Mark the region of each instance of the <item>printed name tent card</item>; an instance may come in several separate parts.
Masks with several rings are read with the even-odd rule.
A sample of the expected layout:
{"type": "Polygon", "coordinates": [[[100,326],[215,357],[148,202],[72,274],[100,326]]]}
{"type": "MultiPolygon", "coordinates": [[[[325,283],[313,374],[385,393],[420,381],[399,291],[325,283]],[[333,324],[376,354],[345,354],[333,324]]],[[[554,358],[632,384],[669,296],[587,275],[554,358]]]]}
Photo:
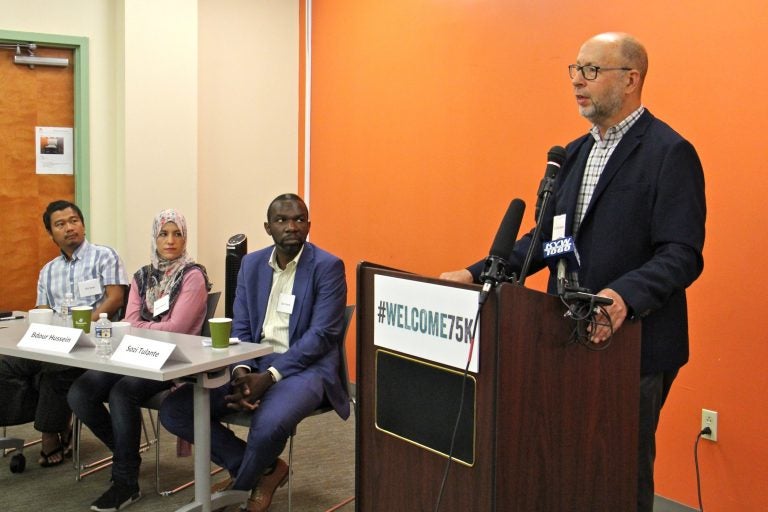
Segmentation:
{"type": "Polygon", "coordinates": [[[32,323],[29,327],[24,335],[17,345],[19,347],[43,350],[61,353],[69,353],[76,344],[82,333],[81,329],[43,324],[32,323]]]}
{"type": "Polygon", "coordinates": [[[123,339],[111,357],[111,360],[126,363],[137,366],[153,369],[160,369],[174,350],[176,345],[171,343],[147,339],[131,335],[125,335],[123,339]]]}

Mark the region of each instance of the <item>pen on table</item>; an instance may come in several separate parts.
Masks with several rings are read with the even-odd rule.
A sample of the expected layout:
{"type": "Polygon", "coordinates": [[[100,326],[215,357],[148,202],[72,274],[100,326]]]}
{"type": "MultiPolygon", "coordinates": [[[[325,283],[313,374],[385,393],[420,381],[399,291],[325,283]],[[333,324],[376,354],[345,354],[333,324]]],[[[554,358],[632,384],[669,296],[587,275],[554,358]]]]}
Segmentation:
{"type": "Polygon", "coordinates": [[[9,321],[14,320],[23,319],[26,317],[17,315],[17,316],[4,317],[0,318],[0,321],[9,321]]]}

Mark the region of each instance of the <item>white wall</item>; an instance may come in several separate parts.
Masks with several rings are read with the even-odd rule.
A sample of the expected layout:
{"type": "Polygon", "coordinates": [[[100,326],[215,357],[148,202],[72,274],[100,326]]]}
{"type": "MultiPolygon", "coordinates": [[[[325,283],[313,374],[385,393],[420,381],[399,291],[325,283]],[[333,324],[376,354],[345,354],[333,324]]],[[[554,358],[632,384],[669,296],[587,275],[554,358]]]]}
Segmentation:
{"type": "Polygon", "coordinates": [[[231,235],[242,232],[247,235],[250,252],[271,243],[262,228],[269,202],[281,192],[298,192],[298,110],[299,0],[199,0],[200,35],[199,42],[199,186],[200,260],[207,267],[215,289],[223,290],[225,245],[231,235]]]}
{"type": "Polygon", "coordinates": [[[90,59],[91,222],[88,228],[89,239],[117,247],[131,272],[148,261],[151,220],[158,211],[169,206],[180,209],[187,217],[190,229],[189,252],[208,268],[216,290],[223,290],[225,241],[231,234],[247,233],[251,251],[269,243],[262,227],[268,202],[278,193],[298,191],[298,86],[299,0],[69,0],[65,2],[0,0],[0,30],[89,37],[90,59]]]}
{"type": "Polygon", "coordinates": [[[198,253],[198,130],[197,3],[189,0],[126,0],[121,2],[123,41],[122,93],[118,98],[118,110],[123,120],[124,131],[118,143],[124,150],[123,184],[124,194],[118,213],[126,229],[122,254],[130,271],[149,262],[152,218],[162,209],[173,207],[184,213],[189,227],[188,252],[195,258],[198,253]]]}
{"type": "Polygon", "coordinates": [[[116,211],[115,190],[117,186],[115,170],[117,163],[117,147],[115,137],[115,43],[115,2],[101,0],[69,0],[65,2],[52,2],[44,0],[29,0],[22,3],[12,0],[0,0],[0,28],[4,30],[84,37],[89,38],[90,60],[90,124],[91,202],[90,206],[91,222],[87,229],[89,239],[118,247],[120,228],[116,223],[116,211]]]}

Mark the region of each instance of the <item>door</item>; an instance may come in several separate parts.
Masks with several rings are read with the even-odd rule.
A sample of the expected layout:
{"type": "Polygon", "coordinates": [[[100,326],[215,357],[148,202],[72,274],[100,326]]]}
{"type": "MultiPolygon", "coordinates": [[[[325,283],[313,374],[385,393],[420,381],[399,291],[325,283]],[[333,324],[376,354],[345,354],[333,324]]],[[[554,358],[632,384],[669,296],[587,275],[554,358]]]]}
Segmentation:
{"type": "Polygon", "coordinates": [[[74,200],[74,175],[36,175],[36,152],[41,150],[36,142],[35,126],[74,127],[74,62],[72,49],[37,47],[36,56],[69,58],[70,64],[67,68],[36,66],[32,70],[28,66],[13,64],[13,50],[0,50],[0,204],[3,220],[0,224],[0,268],[3,274],[0,280],[0,310],[26,310],[35,306],[37,277],[41,267],[60,253],[43,226],[42,215],[48,203],[57,199],[74,200]]]}

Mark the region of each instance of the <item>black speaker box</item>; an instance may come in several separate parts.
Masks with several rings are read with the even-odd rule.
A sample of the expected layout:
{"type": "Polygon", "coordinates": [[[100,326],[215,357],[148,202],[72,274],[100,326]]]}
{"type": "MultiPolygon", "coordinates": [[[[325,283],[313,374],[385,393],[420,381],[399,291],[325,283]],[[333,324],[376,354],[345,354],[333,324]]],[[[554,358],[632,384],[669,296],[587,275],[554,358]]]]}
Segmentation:
{"type": "Polygon", "coordinates": [[[247,237],[243,234],[236,234],[229,238],[226,246],[225,269],[225,316],[228,318],[233,318],[233,306],[237,284],[237,278],[243,258],[247,253],[247,237]]]}

